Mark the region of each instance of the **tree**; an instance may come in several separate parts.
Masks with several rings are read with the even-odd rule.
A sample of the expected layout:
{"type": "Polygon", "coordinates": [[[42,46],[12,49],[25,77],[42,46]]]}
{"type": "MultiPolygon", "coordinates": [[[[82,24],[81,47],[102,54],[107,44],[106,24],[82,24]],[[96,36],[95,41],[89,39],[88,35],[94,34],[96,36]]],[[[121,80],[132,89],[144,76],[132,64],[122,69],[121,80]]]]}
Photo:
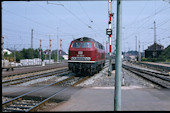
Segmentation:
{"type": "Polygon", "coordinates": [[[161,55],[158,57],[163,59],[167,60],[165,59],[170,59],[170,45],[166,48],[165,49],[161,54],[161,55]]]}

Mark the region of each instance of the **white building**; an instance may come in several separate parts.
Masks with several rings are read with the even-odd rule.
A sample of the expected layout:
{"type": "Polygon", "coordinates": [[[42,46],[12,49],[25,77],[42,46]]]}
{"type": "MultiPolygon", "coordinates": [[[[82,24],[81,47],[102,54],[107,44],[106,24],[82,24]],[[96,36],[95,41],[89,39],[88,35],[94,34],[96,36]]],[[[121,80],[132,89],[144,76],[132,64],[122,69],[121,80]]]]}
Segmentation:
{"type": "Polygon", "coordinates": [[[63,55],[63,58],[66,60],[68,60],[68,55],[63,55]]]}
{"type": "Polygon", "coordinates": [[[8,49],[3,49],[3,54],[7,53],[9,55],[13,53],[8,49]]]}

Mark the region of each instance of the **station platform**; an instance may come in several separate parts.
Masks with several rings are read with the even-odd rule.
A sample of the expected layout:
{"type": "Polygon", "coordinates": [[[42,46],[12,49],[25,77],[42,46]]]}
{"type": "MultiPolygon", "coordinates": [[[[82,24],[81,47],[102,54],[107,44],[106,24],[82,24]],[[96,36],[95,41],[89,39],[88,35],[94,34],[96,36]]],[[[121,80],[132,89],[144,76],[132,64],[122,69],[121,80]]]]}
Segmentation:
{"type": "MultiPolygon", "coordinates": [[[[114,111],[114,87],[71,87],[64,91],[64,92],[60,93],[53,98],[53,99],[60,100],[62,101],[60,103],[45,109],[43,109],[43,113],[45,110],[45,112],[49,111],[51,112],[66,111],[114,111]]],[[[127,86],[121,88],[121,111],[170,111],[170,90],[164,89],[143,88],[138,86],[127,86]]],[[[10,96],[16,96],[27,92],[37,88],[38,87],[6,87],[8,88],[3,88],[2,93],[3,96],[7,95],[10,96]]],[[[47,97],[62,87],[51,87],[49,88],[44,90],[30,95],[28,96],[47,97]]]]}
{"type": "MultiPolygon", "coordinates": [[[[58,111],[114,111],[114,87],[93,87],[89,88],[83,88],[78,91],[71,96],[68,100],[58,105],[55,108],[48,110],[53,112],[58,111]]],[[[148,88],[143,88],[132,86],[130,87],[122,87],[121,104],[122,104],[121,109],[123,111],[170,111],[170,90],[161,89],[161,90],[154,89],[148,88]]]]}

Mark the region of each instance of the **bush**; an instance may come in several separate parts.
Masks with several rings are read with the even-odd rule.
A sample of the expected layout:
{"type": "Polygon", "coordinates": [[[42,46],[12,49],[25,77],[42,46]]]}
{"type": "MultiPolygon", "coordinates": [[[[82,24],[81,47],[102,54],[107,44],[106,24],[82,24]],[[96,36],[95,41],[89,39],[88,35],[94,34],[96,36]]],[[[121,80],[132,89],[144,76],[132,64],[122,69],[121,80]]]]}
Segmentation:
{"type": "Polygon", "coordinates": [[[167,60],[164,58],[142,58],[141,61],[156,62],[160,62],[161,61],[165,62],[167,60]]]}

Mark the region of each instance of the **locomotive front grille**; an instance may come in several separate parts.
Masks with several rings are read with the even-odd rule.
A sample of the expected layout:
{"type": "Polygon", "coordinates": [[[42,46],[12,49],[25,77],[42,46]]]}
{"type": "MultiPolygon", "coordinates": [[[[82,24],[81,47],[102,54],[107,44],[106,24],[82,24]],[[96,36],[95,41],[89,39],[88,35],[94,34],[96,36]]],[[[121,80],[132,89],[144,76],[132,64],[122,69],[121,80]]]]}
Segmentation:
{"type": "Polygon", "coordinates": [[[76,61],[90,61],[91,59],[91,57],[71,57],[71,60],[76,61]]]}

